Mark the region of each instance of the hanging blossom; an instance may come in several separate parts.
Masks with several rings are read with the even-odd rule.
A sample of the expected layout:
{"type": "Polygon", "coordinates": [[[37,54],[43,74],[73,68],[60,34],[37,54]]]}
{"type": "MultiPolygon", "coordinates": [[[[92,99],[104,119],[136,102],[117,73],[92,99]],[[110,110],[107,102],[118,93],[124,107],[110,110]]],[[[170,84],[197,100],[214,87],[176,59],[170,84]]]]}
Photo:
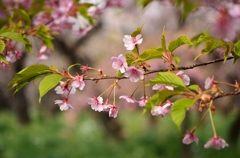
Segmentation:
{"type": "Polygon", "coordinates": [[[185,75],[183,71],[179,71],[176,75],[180,77],[184,82],[185,85],[189,85],[190,83],[190,79],[188,75],[187,77],[186,73],[185,75]]]}
{"type": "Polygon", "coordinates": [[[96,111],[99,111],[100,112],[104,110],[104,106],[102,105],[103,103],[103,98],[99,96],[100,97],[89,98],[87,99],[87,103],[90,104],[92,109],[96,111]]]}
{"type": "Polygon", "coordinates": [[[118,70],[122,73],[124,73],[126,68],[128,67],[127,64],[125,56],[124,57],[121,53],[120,55],[117,56],[119,57],[112,57],[111,60],[113,61],[112,65],[113,69],[117,70],[118,72],[118,70]]]}
{"type": "Polygon", "coordinates": [[[175,88],[173,86],[169,86],[165,84],[155,84],[152,88],[152,90],[162,90],[165,89],[172,90],[175,88]]]}
{"type": "Polygon", "coordinates": [[[221,138],[215,135],[215,136],[208,141],[204,146],[204,148],[208,148],[213,147],[218,150],[220,150],[222,148],[228,147],[229,146],[224,139],[221,138]]]}
{"type": "Polygon", "coordinates": [[[79,76],[81,75],[76,75],[78,76],[75,76],[72,82],[71,86],[75,88],[79,88],[80,90],[84,90],[83,89],[85,86],[85,82],[83,80],[83,75],[79,76]]]}
{"type": "Polygon", "coordinates": [[[130,36],[132,35],[124,35],[123,42],[124,42],[124,46],[125,46],[127,50],[133,50],[135,46],[136,45],[140,45],[142,43],[143,39],[141,34],[139,34],[135,37],[130,36]]]}
{"type": "Polygon", "coordinates": [[[37,57],[37,61],[42,60],[47,60],[50,56],[49,52],[48,54],[49,49],[46,45],[42,45],[38,53],[37,57]]]}
{"type": "Polygon", "coordinates": [[[147,96],[142,96],[140,99],[140,101],[138,101],[140,107],[144,107],[146,105],[148,98],[147,96]]]}
{"type": "Polygon", "coordinates": [[[109,112],[109,117],[111,117],[116,118],[118,113],[118,107],[115,105],[107,104],[107,102],[104,106],[103,104],[103,111],[109,112]]]}
{"type": "Polygon", "coordinates": [[[55,104],[58,104],[60,108],[61,111],[65,111],[69,109],[69,108],[74,109],[68,102],[66,99],[64,100],[55,100],[55,104]]]}
{"type": "Polygon", "coordinates": [[[120,96],[119,99],[124,99],[129,103],[133,103],[138,102],[131,96],[120,96]]]}
{"type": "Polygon", "coordinates": [[[166,103],[161,106],[156,106],[151,110],[151,114],[154,116],[162,115],[161,116],[163,117],[170,113],[170,110],[172,106],[172,103],[169,101],[166,102],[166,103]]]}
{"type": "Polygon", "coordinates": [[[207,89],[211,88],[214,84],[215,83],[214,80],[214,76],[211,77],[213,78],[208,77],[205,81],[205,83],[204,88],[207,89]]]}
{"type": "Polygon", "coordinates": [[[74,86],[73,88],[72,86],[67,84],[66,82],[60,81],[60,86],[58,86],[53,90],[55,90],[57,94],[59,94],[63,97],[65,97],[71,94],[75,94],[76,90],[74,86]]]}
{"type": "Polygon", "coordinates": [[[184,136],[183,140],[181,141],[185,144],[188,144],[186,145],[193,143],[191,142],[196,142],[197,145],[199,140],[198,137],[194,135],[194,131],[190,131],[190,133],[188,130],[184,136]]]}
{"type": "Polygon", "coordinates": [[[125,72],[124,75],[125,77],[129,78],[131,82],[138,82],[139,80],[143,80],[144,78],[144,73],[140,70],[133,66],[129,67],[128,67],[125,72]]]}

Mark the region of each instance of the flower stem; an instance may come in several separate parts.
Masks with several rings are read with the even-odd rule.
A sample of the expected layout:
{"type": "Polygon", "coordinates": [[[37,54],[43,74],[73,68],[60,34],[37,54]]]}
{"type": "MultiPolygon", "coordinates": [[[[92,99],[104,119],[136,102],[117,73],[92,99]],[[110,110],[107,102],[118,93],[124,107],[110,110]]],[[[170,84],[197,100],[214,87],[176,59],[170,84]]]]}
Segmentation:
{"type": "Polygon", "coordinates": [[[209,103],[209,108],[208,109],[211,122],[212,127],[214,134],[215,135],[216,135],[216,131],[213,120],[212,115],[211,106],[213,101],[211,99],[210,105],[209,103]]]}
{"type": "Polygon", "coordinates": [[[207,110],[202,117],[198,123],[193,129],[194,132],[197,128],[202,122],[206,116],[208,112],[208,110],[207,110]]]}

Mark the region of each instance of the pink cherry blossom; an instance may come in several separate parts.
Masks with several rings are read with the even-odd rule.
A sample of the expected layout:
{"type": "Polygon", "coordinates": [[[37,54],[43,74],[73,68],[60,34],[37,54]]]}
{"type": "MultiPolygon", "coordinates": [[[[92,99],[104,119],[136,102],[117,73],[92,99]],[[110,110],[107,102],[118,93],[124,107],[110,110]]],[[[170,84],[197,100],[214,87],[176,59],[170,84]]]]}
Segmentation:
{"type": "Polygon", "coordinates": [[[124,46],[125,46],[127,50],[133,50],[135,46],[136,45],[140,45],[142,43],[143,39],[143,38],[140,37],[143,35],[140,34],[135,37],[130,36],[132,35],[124,35],[123,42],[124,42],[124,46]]]}
{"type": "Polygon", "coordinates": [[[152,90],[162,90],[165,89],[172,90],[175,88],[173,86],[169,86],[164,84],[155,84],[152,88],[152,90]]]}
{"type": "Polygon", "coordinates": [[[213,78],[208,77],[205,81],[205,85],[204,88],[207,89],[211,88],[213,86],[214,82],[214,76],[211,77],[213,78]]]}
{"type": "Polygon", "coordinates": [[[131,82],[138,82],[140,80],[144,79],[144,73],[140,70],[133,66],[126,68],[126,70],[124,74],[125,77],[129,78],[131,82]]]}
{"type": "Polygon", "coordinates": [[[187,132],[184,136],[183,140],[181,141],[185,144],[190,144],[195,141],[197,145],[199,140],[194,134],[194,131],[189,132],[188,130],[187,132]]]}
{"type": "Polygon", "coordinates": [[[85,73],[89,71],[90,67],[89,69],[88,65],[84,66],[82,66],[81,69],[81,71],[85,73]]]}
{"type": "Polygon", "coordinates": [[[5,56],[6,60],[11,63],[17,62],[16,61],[17,59],[15,54],[11,51],[7,51],[6,55],[5,56]]]}
{"type": "Polygon", "coordinates": [[[109,117],[111,117],[116,118],[118,113],[118,107],[114,105],[111,105],[109,111],[109,117]]]}
{"type": "Polygon", "coordinates": [[[185,85],[189,85],[190,83],[190,79],[188,75],[187,77],[186,73],[185,75],[183,71],[179,71],[176,75],[180,77],[181,79],[182,77],[182,81],[183,80],[185,85]]]}
{"type": "Polygon", "coordinates": [[[75,87],[73,87],[69,85],[62,81],[60,81],[60,86],[58,86],[53,90],[55,90],[57,94],[59,94],[63,97],[65,97],[71,94],[75,94],[76,90],[75,87]]]}
{"type": "Polygon", "coordinates": [[[50,54],[48,53],[49,49],[47,46],[43,45],[42,46],[39,51],[37,58],[37,60],[47,60],[49,58],[50,54]]]}
{"type": "Polygon", "coordinates": [[[0,61],[0,67],[4,69],[5,70],[9,70],[10,69],[10,65],[0,61]]]}
{"type": "Polygon", "coordinates": [[[80,90],[84,90],[83,89],[85,86],[85,82],[83,80],[83,75],[79,76],[80,75],[76,75],[74,78],[72,83],[71,86],[75,88],[79,88],[80,90]]]}
{"type": "Polygon", "coordinates": [[[55,100],[55,104],[58,104],[60,106],[60,110],[63,111],[70,109],[68,108],[74,109],[68,102],[67,100],[55,100]]]}
{"type": "Polygon", "coordinates": [[[215,136],[209,140],[204,146],[204,148],[208,148],[213,147],[218,150],[220,150],[222,148],[228,147],[229,146],[224,139],[221,138],[217,136],[215,136]]]}
{"type": "Polygon", "coordinates": [[[87,99],[87,103],[90,104],[92,109],[96,111],[99,111],[100,112],[104,110],[104,106],[102,105],[103,103],[103,98],[99,96],[100,97],[89,98],[87,99]]]}
{"type": "Polygon", "coordinates": [[[133,103],[138,102],[131,96],[120,96],[119,99],[124,99],[129,103],[133,103]]]}
{"type": "Polygon", "coordinates": [[[140,107],[144,107],[146,105],[148,98],[147,96],[142,96],[140,99],[140,101],[138,101],[140,107]]]}
{"type": "Polygon", "coordinates": [[[129,67],[127,65],[127,63],[125,57],[121,54],[119,55],[117,56],[119,57],[112,57],[111,60],[113,61],[112,65],[113,69],[117,70],[118,72],[118,70],[122,73],[126,72],[125,71],[125,68],[129,67]]]}
{"type": "Polygon", "coordinates": [[[169,101],[166,102],[166,103],[161,106],[156,106],[151,110],[151,114],[154,116],[162,115],[161,116],[163,117],[170,113],[171,107],[172,107],[172,103],[169,101]]]}

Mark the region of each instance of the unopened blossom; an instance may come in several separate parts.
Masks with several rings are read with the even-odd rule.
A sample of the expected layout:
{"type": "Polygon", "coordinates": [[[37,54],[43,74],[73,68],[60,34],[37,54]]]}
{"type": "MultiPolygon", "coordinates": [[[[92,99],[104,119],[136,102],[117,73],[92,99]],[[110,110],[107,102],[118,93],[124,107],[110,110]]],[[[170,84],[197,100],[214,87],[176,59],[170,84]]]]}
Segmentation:
{"type": "Polygon", "coordinates": [[[3,68],[5,70],[9,70],[10,69],[10,65],[0,61],[0,68],[3,68]]]}
{"type": "Polygon", "coordinates": [[[187,132],[184,136],[183,140],[181,141],[185,144],[190,144],[195,141],[196,143],[197,145],[199,140],[197,137],[197,136],[194,135],[194,131],[190,131],[190,133],[188,130],[187,132]]]}
{"type": "Polygon", "coordinates": [[[118,113],[118,107],[114,105],[111,105],[109,108],[109,117],[111,117],[116,118],[118,113]]]}
{"type": "Polygon", "coordinates": [[[174,88],[175,87],[164,84],[155,84],[152,88],[152,90],[163,90],[164,89],[173,90],[174,88]]]}
{"type": "Polygon", "coordinates": [[[83,66],[81,67],[81,71],[85,73],[89,71],[90,69],[87,64],[86,66],[83,66]]]}
{"type": "Polygon", "coordinates": [[[138,102],[131,96],[120,96],[119,99],[124,99],[129,103],[133,103],[138,102]]]}
{"type": "Polygon", "coordinates": [[[140,34],[135,37],[130,36],[132,35],[124,35],[123,42],[124,42],[124,46],[125,46],[127,50],[133,50],[135,46],[136,45],[140,45],[142,43],[143,39],[141,34],[140,34]]]}
{"type": "Polygon", "coordinates": [[[17,50],[15,50],[15,56],[18,60],[19,59],[22,57],[22,52],[17,50]]]}
{"type": "Polygon", "coordinates": [[[221,138],[217,136],[215,136],[209,140],[204,146],[204,148],[208,148],[213,147],[218,150],[220,150],[222,148],[228,147],[229,146],[224,139],[221,138]]]}
{"type": "Polygon", "coordinates": [[[189,85],[190,83],[190,79],[188,75],[187,77],[186,73],[185,75],[183,71],[179,71],[176,75],[180,77],[184,82],[185,85],[189,85]]]}
{"type": "Polygon", "coordinates": [[[124,74],[125,77],[129,78],[131,82],[138,82],[140,80],[144,79],[144,75],[143,71],[140,70],[133,66],[126,68],[126,70],[124,74]]]}
{"type": "Polygon", "coordinates": [[[99,111],[100,112],[104,110],[104,106],[102,105],[103,103],[103,98],[99,96],[100,97],[89,98],[87,99],[87,103],[90,104],[92,109],[96,111],[99,111]]]}
{"type": "Polygon", "coordinates": [[[112,57],[111,60],[113,61],[112,66],[112,68],[118,71],[118,70],[122,73],[124,73],[126,68],[128,67],[127,64],[125,56],[124,57],[121,53],[120,55],[117,56],[119,57],[112,57]]]}
{"type": "Polygon", "coordinates": [[[172,103],[169,101],[166,102],[166,103],[161,106],[156,106],[151,110],[151,114],[154,116],[162,115],[161,116],[163,117],[170,113],[171,107],[172,107],[172,103]]]}
{"type": "Polygon", "coordinates": [[[74,109],[68,102],[67,100],[55,100],[55,104],[58,104],[60,108],[61,111],[64,111],[70,109],[68,108],[74,109]]]}
{"type": "Polygon", "coordinates": [[[83,75],[79,76],[81,75],[76,75],[74,78],[72,83],[71,86],[75,88],[79,88],[80,90],[84,90],[83,89],[85,86],[85,82],[83,80],[83,75]]]}
{"type": "Polygon", "coordinates": [[[148,98],[147,96],[142,96],[140,99],[140,101],[138,101],[140,107],[144,107],[146,105],[148,98]]]}
{"type": "Polygon", "coordinates": [[[57,94],[59,94],[63,97],[65,97],[71,94],[75,94],[76,90],[75,87],[70,86],[72,85],[69,85],[62,81],[60,81],[60,86],[58,86],[53,90],[55,90],[57,94]]]}
{"type": "Polygon", "coordinates": [[[212,78],[208,77],[205,81],[205,83],[204,88],[207,89],[211,88],[213,86],[214,82],[214,75],[212,78]]]}

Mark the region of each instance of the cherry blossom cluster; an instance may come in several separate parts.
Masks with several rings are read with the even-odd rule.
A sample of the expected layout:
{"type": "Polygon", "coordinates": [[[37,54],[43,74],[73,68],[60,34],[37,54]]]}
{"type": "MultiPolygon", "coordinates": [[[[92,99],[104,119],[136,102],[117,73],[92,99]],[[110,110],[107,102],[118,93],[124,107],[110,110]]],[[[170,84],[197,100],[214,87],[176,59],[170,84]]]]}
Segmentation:
{"type": "Polygon", "coordinates": [[[9,41],[6,45],[6,47],[3,53],[3,54],[5,58],[8,63],[1,61],[0,62],[0,67],[4,69],[5,70],[9,70],[10,68],[10,67],[9,63],[13,63],[15,62],[22,57],[22,52],[18,50],[16,50],[16,46],[15,48],[16,42],[12,41],[10,43],[9,41]]]}

